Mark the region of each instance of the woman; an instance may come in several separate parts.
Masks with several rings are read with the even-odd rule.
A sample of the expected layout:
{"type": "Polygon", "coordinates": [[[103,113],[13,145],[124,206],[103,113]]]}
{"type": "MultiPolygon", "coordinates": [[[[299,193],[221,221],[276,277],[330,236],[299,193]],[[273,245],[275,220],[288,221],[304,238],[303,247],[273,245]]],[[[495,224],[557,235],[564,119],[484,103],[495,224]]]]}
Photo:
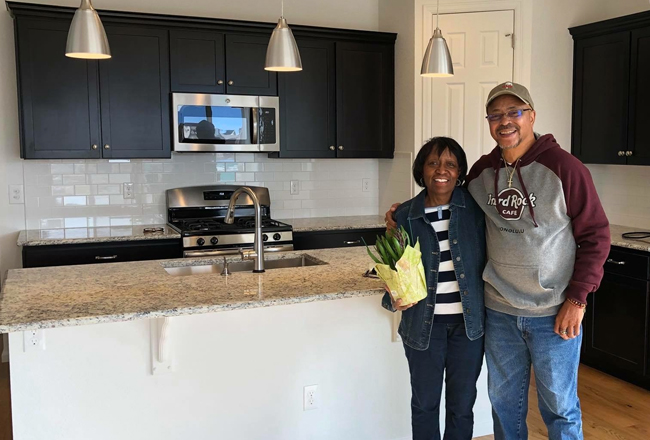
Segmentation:
{"type": "Polygon", "coordinates": [[[458,143],[451,138],[437,137],[428,141],[420,150],[413,164],[413,176],[417,184],[424,188],[417,196],[399,206],[394,215],[398,227],[404,227],[413,243],[419,239],[429,296],[414,304],[403,306],[400,300],[394,301],[387,291],[381,304],[390,311],[402,310],[402,317],[398,332],[403,340],[410,371],[412,392],[412,427],[414,440],[440,439],[439,413],[443,376],[446,372],[446,406],[445,439],[471,439],[473,428],[473,406],[476,399],[476,383],[482,366],[483,352],[484,310],[482,271],[485,264],[485,247],[484,214],[462,184],[468,169],[466,155],[458,143]]]}

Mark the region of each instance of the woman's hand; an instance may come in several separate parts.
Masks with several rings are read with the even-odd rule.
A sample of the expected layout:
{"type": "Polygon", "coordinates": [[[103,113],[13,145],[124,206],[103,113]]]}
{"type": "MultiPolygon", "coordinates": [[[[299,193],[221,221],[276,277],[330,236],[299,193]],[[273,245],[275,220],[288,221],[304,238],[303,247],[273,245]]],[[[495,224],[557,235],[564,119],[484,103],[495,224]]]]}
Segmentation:
{"type": "Polygon", "coordinates": [[[402,311],[406,310],[414,305],[416,303],[412,303],[407,305],[402,305],[402,300],[398,298],[396,301],[391,291],[387,285],[384,285],[385,289],[389,294],[390,296],[393,309],[400,311],[402,311]]]}
{"type": "Polygon", "coordinates": [[[397,208],[398,207],[400,206],[400,203],[396,203],[391,206],[391,208],[386,212],[385,217],[385,221],[387,230],[393,230],[397,228],[397,225],[394,219],[393,214],[397,208]]]}

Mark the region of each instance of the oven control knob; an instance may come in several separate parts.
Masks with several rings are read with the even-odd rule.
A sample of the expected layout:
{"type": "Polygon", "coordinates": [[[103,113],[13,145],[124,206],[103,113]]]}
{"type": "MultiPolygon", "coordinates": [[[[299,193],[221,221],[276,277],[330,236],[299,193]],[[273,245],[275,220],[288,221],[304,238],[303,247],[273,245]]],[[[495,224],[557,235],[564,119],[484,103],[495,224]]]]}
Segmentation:
{"type": "Polygon", "coordinates": [[[202,238],[198,238],[196,242],[197,245],[201,246],[205,244],[205,240],[202,238]]]}
{"type": "Polygon", "coordinates": [[[268,239],[268,235],[267,234],[263,234],[262,238],[265,243],[268,239]]]}
{"type": "Polygon", "coordinates": [[[275,233],[273,236],[273,238],[275,241],[279,241],[281,239],[281,235],[279,233],[275,233]]]}
{"type": "Polygon", "coordinates": [[[218,242],[218,238],[216,237],[212,237],[210,241],[212,245],[216,245],[218,242]]]}

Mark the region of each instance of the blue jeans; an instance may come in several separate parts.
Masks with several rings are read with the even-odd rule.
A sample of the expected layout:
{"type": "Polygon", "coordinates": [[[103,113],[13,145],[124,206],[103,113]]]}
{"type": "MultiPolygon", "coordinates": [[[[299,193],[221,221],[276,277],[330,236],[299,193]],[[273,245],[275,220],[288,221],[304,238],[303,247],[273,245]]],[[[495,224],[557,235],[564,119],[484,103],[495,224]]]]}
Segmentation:
{"type": "Polygon", "coordinates": [[[554,332],[555,316],[527,318],[510,315],[487,309],[485,342],[486,358],[488,370],[488,391],[493,410],[494,427],[496,440],[528,439],[528,432],[526,422],[531,366],[534,368],[540,412],[547,427],[550,440],[583,439],[580,404],[577,393],[577,379],[582,333],[574,339],[565,341],[554,332]]]}
{"type": "Polygon", "coordinates": [[[482,366],[484,349],[483,337],[473,341],[468,339],[464,324],[437,324],[434,321],[428,350],[420,351],[404,345],[411,376],[412,398],[411,404],[413,440],[440,440],[439,414],[443,377],[446,369],[446,418],[444,439],[452,440],[471,440],[473,430],[473,408],[477,393],[476,384],[482,366]]]}

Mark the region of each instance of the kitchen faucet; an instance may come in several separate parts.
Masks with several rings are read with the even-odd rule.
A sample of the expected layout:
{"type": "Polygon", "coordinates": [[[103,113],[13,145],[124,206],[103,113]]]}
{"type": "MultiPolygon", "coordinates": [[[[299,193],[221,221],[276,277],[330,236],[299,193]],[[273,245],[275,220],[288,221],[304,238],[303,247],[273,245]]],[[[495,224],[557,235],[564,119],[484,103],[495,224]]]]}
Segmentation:
{"type": "MultiPolygon", "coordinates": [[[[254,273],[261,273],[265,272],[264,265],[264,245],[262,237],[262,230],[261,207],[257,196],[254,191],[247,187],[240,187],[232,193],[224,221],[228,224],[233,224],[234,220],[234,214],[235,204],[239,196],[244,192],[249,195],[253,202],[255,210],[255,227],[254,244],[255,258],[254,273]]],[[[242,250],[242,258],[245,258],[245,254],[242,250]]]]}

